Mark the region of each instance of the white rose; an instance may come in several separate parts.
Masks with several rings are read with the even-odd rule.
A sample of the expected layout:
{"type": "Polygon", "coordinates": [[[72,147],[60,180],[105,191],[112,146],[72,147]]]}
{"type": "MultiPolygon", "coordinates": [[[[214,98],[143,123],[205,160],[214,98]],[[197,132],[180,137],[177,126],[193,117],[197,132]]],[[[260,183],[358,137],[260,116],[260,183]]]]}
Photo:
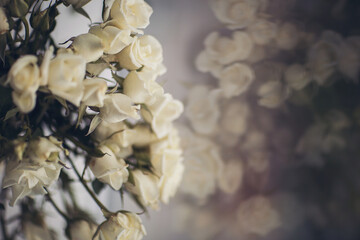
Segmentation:
{"type": "Polygon", "coordinates": [[[115,214],[117,215],[113,215],[100,225],[100,229],[99,234],[100,240],[130,240],[128,239],[135,240],[141,240],[146,233],[144,226],[143,226],[140,218],[136,214],[129,212],[125,212],[123,213],[119,212],[115,214]]]}
{"type": "Polygon", "coordinates": [[[107,6],[108,10],[111,4],[109,15],[105,12],[104,16],[104,21],[108,21],[107,24],[110,24],[121,29],[129,29],[134,32],[141,33],[143,32],[137,29],[140,28],[146,28],[149,24],[149,19],[153,11],[151,7],[143,0],[117,0],[113,1],[107,1],[107,6]]]}
{"type": "Polygon", "coordinates": [[[7,81],[13,89],[19,93],[28,92],[36,92],[39,86],[40,82],[40,71],[37,65],[37,57],[30,55],[25,55],[17,60],[12,66],[8,74],[7,81]]]}
{"type": "Polygon", "coordinates": [[[86,71],[92,76],[97,76],[101,74],[105,69],[109,67],[109,63],[105,62],[100,62],[96,63],[92,62],[93,63],[87,63],[86,66],[86,71]]]}
{"type": "Polygon", "coordinates": [[[169,203],[169,198],[174,196],[181,182],[184,169],[182,154],[179,144],[180,141],[177,130],[174,128],[167,137],[157,142],[152,143],[150,146],[150,152],[151,162],[154,169],[154,173],[160,178],[159,184],[160,192],[160,200],[165,203],[169,203]]]}
{"type": "Polygon", "coordinates": [[[228,194],[232,194],[236,192],[239,187],[241,186],[243,175],[244,170],[243,169],[243,164],[238,160],[232,160],[229,162],[224,164],[223,171],[220,177],[219,178],[219,188],[223,191],[228,194]]]}
{"type": "Polygon", "coordinates": [[[279,106],[280,104],[284,102],[288,95],[288,89],[279,81],[270,81],[266,82],[260,86],[257,93],[260,99],[258,101],[258,105],[270,108],[275,108],[279,106]]]}
{"type": "Polygon", "coordinates": [[[20,92],[13,91],[12,94],[12,98],[14,103],[18,108],[20,112],[24,113],[28,113],[32,111],[35,107],[36,103],[36,93],[34,92],[24,92],[20,93],[20,92]]]}
{"type": "Polygon", "coordinates": [[[187,102],[187,106],[185,110],[185,116],[189,119],[191,124],[195,131],[204,134],[210,134],[215,132],[220,114],[218,103],[219,91],[214,90],[210,91],[207,86],[198,85],[190,89],[188,96],[187,102]]]}
{"type": "Polygon", "coordinates": [[[141,113],[145,121],[151,124],[152,129],[159,139],[167,135],[171,129],[173,121],[179,117],[183,111],[184,108],[182,102],[174,99],[171,94],[166,93],[162,95],[157,96],[155,101],[151,104],[145,106],[147,107],[141,109],[141,113]]]}
{"type": "Polygon", "coordinates": [[[148,206],[156,210],[159,208],[159,200],[160,196],[159,181],[159,177],[149,172],[144,172],[138,169],[131,171],[131,175],[134,182],[134,184],[127,182],[126,185],[125,185],[127,189],[138,197],[140,202],[145,206],[148,206]]]}
{"type": "Polygon", "coordinates": [[[94,133],[95,139],[99,141],[103,141],[107,139],[112,135],[115,133],[123,131],[126,129],[128,129],[127,125],[123,122],[110,123],[105,121],[102,121],[95,130],[94,133]]]}
{"type": "Polygon", "coordinates": [[[225,37],[220,37],[219,32],[213,32],[209,34],[206,38],[204,42],[207,53],[214,59],[218,62],[225,65],[239,60],[243,60],[247,58],[252,50],[253,44],[252,40],[246,32],[237,31],[233,33],[232,39],[225,37]]]}
{"type": "Polygon", "coordinates": [[[87,106],[91,106],[102,107],[104,104],[104,100],[107,89],[107,84],[103,79],[97,78],[94,78],[90,79],[85,79],[83,83],[84,89],[84,94],[82,98],[82,102],[87,106]]]}
{"type": "Polygon", "coordinates": [[[134,119],[139,119],[140,117],[138,113],[139,109],[139,105],[133,105],[133,103],[129,97],[123,94],[119,93],[113,93],[115,94],[110,94],[105,97],[104,101],[104,105],[100,110],[100,112],[99,117],[105,121],[112,123],[120,122],[130,117],[134,119]]]}
{"type": "Polygon", "coordinates": [[[244,134],[247,128],[247,121],[249,117],[250,112],[248,106],[245,104],[240,102],[236,102],[234,101],[229,104],[226,108],[221,119],[221,125],[224,130],[229,133],[233,133],[237,135],[238,136],[240,136],[244,134]]]}
{"type": "MultiPolygon", "coordinates": [[[[70,222],[69,227],[69,231],[70,239],[73,240],[91,240],[96,231],[97,227],[94,223],[84,220],[77,220],[73,222],[70,222]]],[[[99,240],[99,238],[95,238],[94,240],[99,240]]]]}
{"type": "Polygon", "coordinates": [[[292,64],[285,70],[284,77],[289,87],[295,90],[301,90],[309,84],[311,80],[311,78],[310,74],[304,66],[299,64],[292,64]]]}
{"type": "Polygon", "coordinates": [[[57,140],[53,137],[48,138],[42,137],[36,139],[31,141],[28,145],[27,152],[27,156],[31,162],[32,163],[39,164],[43,164],[46,162],[56,162],[61,159],[59,159],[59,155],[63,150],[61,144],[61,142],[57,140]]]}
{"type": "Polygon", "coordinates": [[[264,237],[272,231],[280,227],[282,223],[281,222],[279,213],[272,207],[270,200],[262,196],[254,196],[242,202],[239,207],[236,211],[237,223],[241,230],[247,233],[250,233],[262,236],[264,237]]]}
{"type": "Polygon", "coordinates": [[[162,47],[158,40],[152,36],[148,35],[144,35],[139,37],[134,37],[134,41],[130,45],[125,48],[119,53],[116,55],[120,66],[129,70],[136,70],[144,66],[148,67],[152,69],[156,69],[158,65],[162,63],[163,59],[162,47]]]}
{"type": "Polygon", "coordinates": [[[103,28],[100,26],[95,26],[90,28],[89,33],[93,34],[100,38],[102,42],[102,44],[104,48],[104,53],[109,54],[114,54],[118,53],[127,46],[134,40],[134,38],[130,36],[131,32],[130,30],[121,30],[115,27],[111,26],[107,26],[103,28]]]}
{"type": "Polygon", "coordinates": [[[276,24],[265,19],[258,18],[253,24],[249,26],[249,33],[253,40],[256,44],[263,45],[267,44],[277,36],[277,34],[278,28],[276,24]]]}
{"type": "Polygon", "coordinates": [[[255,77],[253,70],[247,65],[240,63],[235,63],[225,68],[220,72],[219,81],[219,85],[222,90],[225,97],[230,98],[236,96],[238,96],[246,91],[252,83],[255,77]]]}
{"type": "Polygon", "coordinates": [[[185,170],[182,183],[181,184],[181,189],[183,192],[195,197],[201,202],[205,201],[207,197],[215,192],[218,180],[222,173],[223,163],[221,158],[219,149],[217,145],[206,138],[194,135],[189,135],[190,138],[185,138],[182,135],[182,142],[191,142],[191,145],[184,149],[184,158],[185,170]]]}
{"type": "Polygon", "coordinates": [[[9,26],[8,21],[4,10],[1,6],[0,9],[0,35],[1,35],[8,31],[9,30],[9,26]]]}
{"type": "Polygon", "coordinates": [[[210,72],[214,77],[219,77],[221,69],[222,69],[222,65],[215,60],[210,57],[208,52],[205,50],[201,52],[200,53],[196,58],[195,61],[195,65],[198,71],[206,73],[206,72],[210,72]]]}
{"type": "Polygon", "coordinates": [[[86,68],[86,63],[85,59],[79,56],[67,53],[62,54],[58,54],[50,63],[48,85],[48,87],[53,94],[58,96],[72,103],[77,106],[79,106],[83,95],[83,81],[85,76],[86,68]]]}
{"type": "Polygon", "coordinates": [[[46,194],[44,188],[49,186],[58,179],[62,167],[63,166],[56,162],[55,163],[37,164],[30,163],[27,161],[17,162],[16,163],[14,159],[12,163],[8,163],[6,172],[5,176],[3,180],[3,188],[12,187],[12,198],[9,204],[12,206],[16,204],[18,200],[24,198],[25,196],[42,195],[46,194]]]}
{"type": "Polygon", "coordinates": [[[280,26],[278,33],[275,39],[278,47],[281,49],[286,50],[290,50],[294,48],[297,44],[299,40],[300,35],[295,25],[287,22],[286,22],[280,26]]]}
{"type": "Polygon", "coordinates": [[[114,190],[119,190],[123,184],[128,180],[129,173],[127,169],[127,165],[123,159],[117,159],[114,153],[106,146],[102,146],[98,149],[105,153],[104,157],[98,158],[92,158],[89,164],[90,169],[98,180],[105,183],[110,185],[114,190]]]}
{"type": "Polygon", "coordinates": [[[133,128],[125,128],[117,133],[114,132],[112,138],[111,136],[110,141],[112,141],[120,146],[124,148],[131,146],[139,146],[139,147],[148,145],[150,143],[158,139],[157,137],[151,130],[148,126],[142,125],[137,125],[133,128]]]}
{"type": "Polygon", "coordinates": [[[221,22],[225,24],[231,29],[236,29],[243,28],[247,26],[253,22],[256,18],[257,11],[260,6],[260,2],[257,0],[211,0],[211,7],[215,15],[221,22]]]}
{"type": "Polygon", "coordinates": [[[76,37],[75,38],[70,47],[73,49],[74,53],[79,55],[83,57],[86,61],[87,62],[92,62],[97,60],[103,55],[104,51],[104,47],[102,43],[102,41],[99,37],[95,35],[90,33],[85,33],[87,34],[82,34],[76,37]]]}
{"type": "Polygon", "coordinates": [[[143,71],[137,72],[139,71],[131,71],[126,77],[123,83],[124,94],[130,97],[134,103],[141,103],[152,104],[156,100],[156,96],[163,95],[164,91],[162,87],[157,83],[153,79],[153,75],[151,72],[143,71]]]}

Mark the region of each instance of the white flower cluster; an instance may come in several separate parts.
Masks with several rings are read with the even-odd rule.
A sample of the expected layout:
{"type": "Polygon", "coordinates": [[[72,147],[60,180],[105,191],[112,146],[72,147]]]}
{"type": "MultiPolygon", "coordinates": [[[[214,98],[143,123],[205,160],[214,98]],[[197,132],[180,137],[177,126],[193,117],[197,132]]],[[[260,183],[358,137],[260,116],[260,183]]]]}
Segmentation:
{"type": "MultiPolygon", "coordinates": [[[[174,196],[181,181],[184,169],[182,154],[178,132],[172,123],[183,113],[183,104],[164,91],[163,87],[155,79],[166,72],[163,62],[162,46],[156,38],[143,33],[143,29],[147,27],[153,10],[144,0],[104,0],[103,22],[92,26],[87,33],[74,37],[68,48],[59,48],[54,56],[54,48],[50,47],[42,57],[27,55],[17,59],[8,72],[6,84],[11,85],[13,102],[21,114],[26,114],[41,108],[41,104],[37,105],[38,95],[45,95],[50,99],[59,101],[63,106],[67,106],[67,102],[71,104],[71,108],[79,111],[78,125],[84,122],[89,125],[88,137],[95,143],[95,147],[103,153],[103,157],[88,156],[89,160],[87,165],[97,180],[108,185],[117,191],[122,188],[134,196],[142,206],[158,209],[160,202],[168,203],[170,198],[174,196]],[[106,69],[110,70],[114,79],[110,80],[99,75],[106,69]],[[118,75],[119,71],[127,74],[123,78],[118,75]]],[[[63,151],[61,144],[51,137],[16,143],[16,156],[8,163],[3,186],[12,188],[13,196],[11,204],[26,196],[46,193],[45,188],[58,179],[63,164],[59,161],[59,153],[63,151]]],[[[121,211],[110,215],[103,209],[106,219],[96,231],[100,240],[121,239],[141,239],[146,233],[139,217],[133,213],[121,211]]],[[[87,239],[95,233],[92,225],[85,220],[78,223],[80,229],[70,230],[71,239],[87,239]],[[85,234],[79,236],[78,230],[85,234]]],[[[74,1],[66,0],[65,4],[72,4],[74,8],[84,6],[88,1],[74,1]]],[[[8,29],[0,7],[1,34],[8,29]]]]}
{"type": "Polygon", "coordinates": [[[27,142],[29,143],[17,140],[14,143],[15,154],[7,165],[6,174],[3,180],[3,188],[11,187],[12,191],[12,198],[10,204],[11,206],[15,205],[17,201],[27,196],[32,196],[40,194],[45,194],[47,193],[44,187],[48,187],[58,179],[60,172],[63,167],[63,165],[60,160],[60,154],[65,150],[61,147],[62,143],[53,137],[46,138],[42,137],[27,142]]]}

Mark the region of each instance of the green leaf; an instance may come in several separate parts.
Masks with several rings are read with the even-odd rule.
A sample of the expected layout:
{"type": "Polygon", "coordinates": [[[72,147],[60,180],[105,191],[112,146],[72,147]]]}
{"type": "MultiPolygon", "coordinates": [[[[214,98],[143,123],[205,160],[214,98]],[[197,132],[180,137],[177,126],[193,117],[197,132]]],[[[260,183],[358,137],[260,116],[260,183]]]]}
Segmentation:
{"type": "Polygon", "coordinates": [[[93,188],[95,193],[98,194],[104,189],[105,185],[105,184],[101,182],[97,179],[96,179],[92,182],[92,186],[93,188]]]}
{"type": "Polygon", "coordinates": [[[14,108],[10,110],[6,113],[4,121],[6,121],[11,118],[15,116],[19,111],[20,110],[16,107],[17,108],[14,108]]]}
{"type": "Polygon", "coordinates": [[[89,19],[91,23],[92,21],[90,17],[86,11],[82,8],[80,7],[81,8],[76,8],[73,6],[72,6],[74,11],[89,19]]]}
{"type": "Polygon", "coordinates": [[[97,114],[92,120],[90,124],[90,126],[87,134],[85,135],[87,136],[93,132],[96,128],[102,121],[102,120],[97,114]]]}
{"type": "Polygon", "coordinates": [[[77,129],[80,124],[81,120],[82,120],[84,115],[86,111],[86,107],[88,107],[84,104],[81,104],[79,110],[77,121],[76,126],[77,129]]]}

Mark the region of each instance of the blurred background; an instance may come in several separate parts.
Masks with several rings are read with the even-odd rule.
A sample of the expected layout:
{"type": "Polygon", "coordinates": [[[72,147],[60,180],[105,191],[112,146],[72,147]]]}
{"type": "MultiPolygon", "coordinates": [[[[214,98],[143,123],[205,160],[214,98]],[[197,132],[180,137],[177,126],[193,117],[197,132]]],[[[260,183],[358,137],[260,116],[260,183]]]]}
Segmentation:
{"type": "MultiPolygon", "coordinates": [[[[359,151],[360,89],[358,85],[360,60],[360,4],[358,0],[213,0],[212,9],[208,0],[148,0],[154,11],[145,33],[155,36],[163,46],[164,62],[168,72],[158,80],[174,97],[184,101],[185,113],[179,125],[185,151],[184,155],[186,168],[183,184],[175,198],[167,205],[162,205],[160,211],[150,211],[149,216],[141,215],[148,234],[145,239],[172,239],[177,240],[196,239],[278,239],[351,240],[360,239],[360,178],[359,151]],[[239,21],[238,15],[249,21],[246,26],[235,26],[231,21],[239,21]],[[232,52],[239,53],[234,58],[232,52]],[[244,49],[252,49],[245,53],[244,49]]],[[[60,44],[73,36],[87,32],[90,21],[63,7],[54,36],[60,44]]],[[[92,22],[101,22],[102,0],[93,0],[83,8],[91,15],[92,22]]],[[[116,210],[121,205],[119,194],[102,192],[101,198],[116,210]]],[[[130,200],[125,199],[125,207],[139,211],[130,200]]]]}

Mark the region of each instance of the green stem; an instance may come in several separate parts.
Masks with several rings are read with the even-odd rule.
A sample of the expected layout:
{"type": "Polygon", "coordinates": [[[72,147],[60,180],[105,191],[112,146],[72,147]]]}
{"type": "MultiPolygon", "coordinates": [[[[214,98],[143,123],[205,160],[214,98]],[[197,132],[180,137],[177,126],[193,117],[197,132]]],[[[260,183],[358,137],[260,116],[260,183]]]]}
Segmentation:
{"type": "Polygon", "coordinates": [[[51,196],[48,190],[45,188],[47,192],[48,192],[47,197],[50,202],[56,210],[66,221],[67,222],[71,221],[70,220],[70,218],[61,210],[60,209],[54,201],[51,196]]]}
{"type": "Polygon", "coordinates": [[[80,174],[76,168],[76,167],[72,160],[68,157],[67,157],[74,170],[80,181],[84,187],[91,196],[98,206],[99,206],[105,217],[112,215],[112,211],[111,213],[102,203],[97,197],[94,192],[90,189],[84,180],[85,179],[82,179],[80,174]]]}

